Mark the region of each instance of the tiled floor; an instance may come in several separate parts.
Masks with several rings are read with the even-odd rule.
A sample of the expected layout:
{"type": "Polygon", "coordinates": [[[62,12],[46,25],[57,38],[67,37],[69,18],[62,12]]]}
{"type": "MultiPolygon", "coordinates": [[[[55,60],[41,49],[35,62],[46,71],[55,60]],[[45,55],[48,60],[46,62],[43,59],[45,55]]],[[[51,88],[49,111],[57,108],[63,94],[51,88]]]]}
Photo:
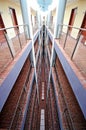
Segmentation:
{"type": "MultiPolygon", "coordinates": [[[[2,46],[0,43],[0,85],[1,85],[3,81],[6,77],[12,68],[19,58],[19,56],[20,58],[23,52],[24,52],[27,47],[28,44],[27,44],[26,45],[26,41],[24,42],[23,43],[24,39],[22,36],[23,41],[22,39],[23,44],[22,48],[24,49],[20,49],[18,52],[18,54],[17,52],[13,60],[13,58],[12,58],[7,44],[5,41],[5,44],[4,42],[2,46]],[[6,53],[3,53],[4,52],[6,53]]],[[[17,47],[18,42],[16,41],[14,45],[17,49],[16,45],[17,47]]],[[[27,43],[29,42],[29,40],[27,40],[27,43]]]]}
{"type": "MultiPolygon", "coordinates": [[[[9,48],[6,41],[4,43],[0,43],[0,76],[1,74],[10,63],[11,63],[13,59],[10,52],[9,48]]],[[[18,36],[14,37],[16,38],[11,39],[12,42],[10,43],[12,44],[14,49],[15,55],[16,56],[21,50],[20,44],[21,44],[22,48],[26,45],[26,41],[25,36],[26,35],[23,34],[19,35],[19,37],[18,39],[18,36]],[[20,40],[20,42],[19,42],[19,38],[21,39],[20,40]]]]}
{"type": "Polygon", "coordinates": [[[8,46],[6,42],[5,42],[1,44],[0,45],[0,75],[9,64],[12,60],[11,54],[9,50],[8,46]]]}

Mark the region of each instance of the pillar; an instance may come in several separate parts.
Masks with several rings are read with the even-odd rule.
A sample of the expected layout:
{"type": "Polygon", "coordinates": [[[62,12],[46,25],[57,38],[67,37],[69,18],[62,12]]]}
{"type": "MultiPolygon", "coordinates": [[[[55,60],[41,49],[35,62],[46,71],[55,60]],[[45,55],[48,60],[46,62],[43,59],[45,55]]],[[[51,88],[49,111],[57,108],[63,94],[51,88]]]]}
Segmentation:
{"type": "Polygon", "coordinates": [[[54,31],[53,42],[52,50],[51,61],[50,65],[52,66],[54,57],[54,40],[55,38],[59,38],[60,36],[61,28],[62,27],[57,25],[64,23],[63,22],[64,15],[66,4],[66,2],[67,0],[62,1],[64,0],[58,0],[57,2],[56,15],[56,19],[54,31]]]}
{"type": "Polygon", "coordinates": [[[47,26],[50,27],[51,25],[51,11],[49,11],[47,18],[47,26]]]}
{"type": "Polygon", "coordinates": [[[35,23],[34,16],[32,16],[33,28],[35,25],[35,23]]]}
{"type": "Polygon", "coordinates": [[[20,0],[21,7],[23,16],[24,23],[27,24],[28,24],[29,37],[32,41],[32,59],[33,57],[32,61],[33,59],[33,64],[35,72],[36,85],[37,91],[38,101],[39,103],[39,95],[38,84],[37,79],[36,66],[35,54],[34,49],[34,44],[33,33],[31,20],[31,16],[30,3],[29,2],[31,1],[27,0],[20,0]]]}
{"type": "Polygon", "coordinates": [[[30,33],[29,22],[29,17],[27,17],[28,15],[27,3],[26,0],[20,0],[21,12],[22,10],[23,23],[28,25],[26,29],[25,27],[26,37],[29,39],[31,39],[30,33]]]}
{"type": "Polygon", "coordinates": [[[57,4],[56,13],[56,20],[54,34],[54,38],[59,38],[60,36],[61,28],[62,27],[57,25],[62,24],[63,24],[64,12],[65,12],[66,2],[68,0],[57,0],[57,4]]]}
{"type": "Polygon", "coordinates": [[[58,25],[63,23],[64,14],[66,5],[66,1],[68,0],[57,0],[57,4],[56,13],[56,21],[54,30],[54,34],[52,42],[52,50],[50,62],[50,69],[49,76],[48,85],[47,96],[48,98],[48,94],[50,87],[50,79],[52,70],[53,62],[55,59],[55,54],[54,50],[55,52],[54,47],[54,42],[55,38],[59,38],[60,36],[61,27],[60,29],[58,25]]]}
{"type": "Polygon", "coordinates": [[[37,12],[37,19],[38,23],[39,35],[39,46],[41,43],[41,38],[40,33],[41,21],[41,16],[39,12],[37,12]]]}

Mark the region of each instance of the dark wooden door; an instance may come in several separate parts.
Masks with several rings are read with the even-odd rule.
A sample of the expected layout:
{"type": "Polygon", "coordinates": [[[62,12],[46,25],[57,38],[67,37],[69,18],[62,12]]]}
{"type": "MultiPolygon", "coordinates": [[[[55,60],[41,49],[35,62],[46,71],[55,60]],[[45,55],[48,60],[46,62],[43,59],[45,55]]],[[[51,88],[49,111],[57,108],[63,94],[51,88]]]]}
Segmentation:
{"type": "MultiPolygon", "coordinates": [[[[15,10],[16,9],[10,8],[9,7],[12,19],[13,25],[14,26],[18,25],[18,23],[15,10]]],[[[14,28],[16,35],[17,33],[18,30],[16,29],[20,29],[18,27],[16,28],[14,28]]]]}
{"type": "MultiPolygon", "coordinates": [[[[69,24],[71,26],[73,26],[75,19],[77,8],[73,8],[75,9],[72,9],[70,17],[69,24]]],[[[70,26],[68,29],[70,34],[72,30],[72,29],[70,26]]]]}
{"type": "MultiPolygon", "coordinates": [[[[0,31],[0,43],[1,43],[5,42],[4,31],[7,31],[5,30],[3,31],[0,31]]],[[[0,29],[5,28],[3,20],[1,14],[0,15],[0,29]]]]}
{"type": "MultiPolygon", "coordinates": [[[[82,22],[81,28],[82,28],[86,29],[86,11],[82,22]]],[[[86,40],[86,31],[81,31],[82,36],[83,34],[82,42],[84,43],[86,40]]]]}

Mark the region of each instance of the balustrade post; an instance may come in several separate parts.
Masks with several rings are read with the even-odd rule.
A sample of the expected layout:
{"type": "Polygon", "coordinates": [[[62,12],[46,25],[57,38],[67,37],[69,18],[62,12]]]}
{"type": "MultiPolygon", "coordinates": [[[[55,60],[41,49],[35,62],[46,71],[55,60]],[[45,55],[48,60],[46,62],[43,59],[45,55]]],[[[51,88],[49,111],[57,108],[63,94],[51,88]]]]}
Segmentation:
{"type": "Polygon", "coordinates": [[[78,35],[78,36],[75,47],[73,51],[71,57],[71,61],[73,59],[78,49],[81,42],[81,40],[83,36],[82,37],[80,32],[78,35]]]}
{"type": "Polygon", "coordinates": [[[17,34],[20,46],[21,50],[22,49],[22,45],[21,42],[19,34],[20,35],[19,33],[19,29],[17,27],[17,34]]]}
{"type": "Polygon", "coordinates": [[[7,34],[4,30],[4,35],[8,46],[12,57],[14,60],[15,52],[12,41],[10,40],[9,39],[7,34]]]}
{"type": "Polygon", "coordinates": [[[69,29],[67,29],[67,31],[64,43],[63,48],[64,49],[66,45],[67,38],[69,33],[69,29]]]}

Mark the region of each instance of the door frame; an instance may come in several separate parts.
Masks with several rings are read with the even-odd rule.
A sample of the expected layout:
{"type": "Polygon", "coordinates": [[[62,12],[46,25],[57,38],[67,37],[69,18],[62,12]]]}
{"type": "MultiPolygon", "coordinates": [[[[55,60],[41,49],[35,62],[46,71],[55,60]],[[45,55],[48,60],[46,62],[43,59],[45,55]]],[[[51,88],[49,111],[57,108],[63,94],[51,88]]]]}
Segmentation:
{"type": "MultiPolygon", "coordinates": [[[[10,12],[13,25],[13,26],[17,26],[18,24],[18,22],[15,9],[11,7],[9,7],[9,10],[10,12]]],[[[14,28],[16,35],[18,33],[19,27],[15,28],[14,28]]]]}
{"type": "MultiPolygon", "coordinates": [[[[76,7],[72,9],[71,12],[69,20],[69,24],[67,25],[73,26],[75,19],[78,7],[76,7]]],[[[71,33],[72,29],[71,27],[68,27],[69,35],[71,33]]]]}
{"type": "MultiPolygon", "coordinates": [[[[0,41],[1,43],[5,42],[5,39],[4,32],[7,33],[6,30],[6,29],[5,30],[1,30],[0,33],[0,41]]],[[[5,28],[5,27],[3,19],[1,13],[0,14],[0,29],[3,28],[5,28]]]]}
{"type": "MultiPolygon", "coordinates": [[[[82,21],[81,28],[82,28],[86,29],[86,10],[82,21]]],[[[82,30],[79,31],[83,37],[81,41],[83,43],[85,43],[86,41],[86,31],[80,31],[82,30]]]]}

